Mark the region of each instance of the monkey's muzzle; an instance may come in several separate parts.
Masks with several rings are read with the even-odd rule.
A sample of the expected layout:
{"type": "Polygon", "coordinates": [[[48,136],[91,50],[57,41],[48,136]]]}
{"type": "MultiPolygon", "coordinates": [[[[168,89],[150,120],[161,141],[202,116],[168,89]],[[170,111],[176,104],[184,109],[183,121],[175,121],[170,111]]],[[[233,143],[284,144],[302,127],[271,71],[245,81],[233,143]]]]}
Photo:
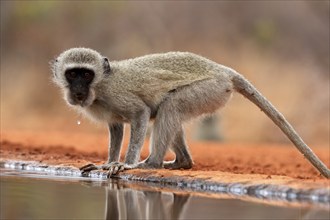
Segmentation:
{"type": "Polygon", "coordinates": [[[85,102],[88,98],[88,89],[87,91],[83,90],[71,90],[70,96],[70,100],[69,103],[73,105],[81,105],[83,107],[85,102]]]}

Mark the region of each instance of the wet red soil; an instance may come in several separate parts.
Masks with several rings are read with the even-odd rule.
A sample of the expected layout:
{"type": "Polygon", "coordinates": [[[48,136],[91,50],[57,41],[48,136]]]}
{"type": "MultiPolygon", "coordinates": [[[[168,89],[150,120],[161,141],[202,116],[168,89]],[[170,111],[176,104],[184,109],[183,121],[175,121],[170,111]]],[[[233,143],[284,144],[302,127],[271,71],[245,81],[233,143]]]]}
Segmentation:
{"type": "MultiPolygon", "coordinates": [[[[207,171],[219,171],[219,174],[225,172],[234,174],[265,175],[269,178],[274,178],[274,176],[284,176],[303,181],[307,180],[312,181],[326,181],[310,163],[298,152],[294,146],[289,144],[285,145],[263,144],[259,145],[233,144],[227,144],[212,142],[190,142],[190,150],[195,164],[189,172],[204,174],[207,171]]],[[[81,166],[87,163],[103,163],[107,158],[107,139],[106,135],[66,133],[56,132],[31,132],[27,133],[19,132],[1,132],[1,138],[0,159],[27,160],[31,160],[54,165],[66,165],[81,166]]],[[[324,146],[314,146],[313,150],[329,168],[330,162],[329,148],[324,146]]],[[[147,142],[141,153],[141,159],[147,158],[148,153],[147,142]]],[[[173,159],[173,155],[169,154],[164,158],[168,160],[173,159]]],[[[121,156],[123,157],[126,149],[124,148],[121,156]]],[[[125,147],[128,141],[124,141],[125,147]]],[[[213,175],[217,172],[209,172],[213,175]]]]}

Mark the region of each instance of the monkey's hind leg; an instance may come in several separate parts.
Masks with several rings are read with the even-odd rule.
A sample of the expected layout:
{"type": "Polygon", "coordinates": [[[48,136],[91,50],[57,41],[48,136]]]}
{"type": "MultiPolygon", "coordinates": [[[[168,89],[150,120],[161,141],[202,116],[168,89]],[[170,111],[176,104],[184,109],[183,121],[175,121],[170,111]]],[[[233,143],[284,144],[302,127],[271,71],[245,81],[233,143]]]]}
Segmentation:
{"type": "Polygon", "coordinates": [[[138,164],[137,168],[161,168],[163,165],[163,161],[167,148],[173,146],[178,161],[171,164],[166,163],[164,167],[173,168],[181,168],[180,166],[188,168],[192,166],[192,161],[183,138],[182,123],[194,117],[204,114],[213,113],[219,108],[225,105],[232,93],[232,85],[230,81],[220,77],[212,79],[201,81],[178,89],[169,95],[160,106],[155,120],[152,141],[151,153],[147,160],[138,164]]]}
{"type": "Polygon", "coordinates": [[[175,160],[173,161],[165,161],[163,162],[164,168],[169,169],[189,169],[192,167],[193,163],[192,159],[189,152],[188,147],[185,140],[183,127],[181,125],[181,130],[177,133],[173,143],[171,147],[176,156],[175,160]]]}
{"type": "Polygon", "coordinates": [[[150,153],[149,157],[145,160],[137,164],[134,168],[151,169],[157,169],[163,167],[163,160],[166,152],[169,146],[171,146],[176,136],[176,134],[180,132],[181,126],[182,121],[181,120],[180,114],[175,107],[175,103],[170,100],[168,100],[160,105],[154,124],[152,134],[150,149],[150,153]]]}

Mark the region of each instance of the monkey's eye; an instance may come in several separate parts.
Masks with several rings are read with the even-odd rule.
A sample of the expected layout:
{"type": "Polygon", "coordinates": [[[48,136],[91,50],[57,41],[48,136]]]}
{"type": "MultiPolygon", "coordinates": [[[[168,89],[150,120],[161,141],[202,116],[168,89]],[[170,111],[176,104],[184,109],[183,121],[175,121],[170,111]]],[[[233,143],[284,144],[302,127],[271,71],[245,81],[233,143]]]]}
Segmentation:
{"type": "Polygon", "coordinates": [[[91,77],[91,73],[87,72],[86,71],[84,75],[86,79],[87,78],[90,78],[91,77]]]}
{"type": "Polygon", "coordinates": [[[85,72],[84,74],[84,78],[89,81],[91,81],[93,79],[94,75],[93,73],[89,72],[85,72]]]}
{"type": "Polygon", "coordinates": [[[65,73],[67,74],[65,74],[68,79],[72,79],[76,78],[77,74],[76,72],[72,71],[68,72],[65,73]]]}

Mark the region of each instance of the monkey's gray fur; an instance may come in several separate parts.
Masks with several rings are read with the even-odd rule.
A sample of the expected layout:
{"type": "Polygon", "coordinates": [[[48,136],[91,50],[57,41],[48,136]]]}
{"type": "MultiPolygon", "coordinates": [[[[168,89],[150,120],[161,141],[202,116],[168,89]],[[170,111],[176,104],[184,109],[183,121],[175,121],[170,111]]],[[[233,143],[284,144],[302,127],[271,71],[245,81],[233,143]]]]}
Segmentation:
{"type": "Polygon", "coordinates": [[[64,99],[78,110],[94,120],[105,122],[109,125],[110,136],[109,153],[109,159],[105,165],[97,166],[90,164],[83,167],[83,173],[95,169],[109,169],[109,175],[115,174],[124,169],[137,168],[159,168],[163,167],[172,169],[185,168],[191,168],[193,164],[184,136],[182,123],[194,117],[204,114],[209,114],[224,106],[231,96],[233,91],[237,91],[254,103],[282,130],[304,156],[326,177],[330,178],[330,171],[303,141],[293,128],[268,100],[261,95],[252,84],[241,75],[232,69],[219,64],[200,56],[186,52],[173,52],[149,55],[127,60],[110,62],[96,51],[85,48],[72,48],[62,53],[53,64],[54,81],[64,91],[64,99]],[[94,71],[95,76],[89,87],[88,97],[83,102],[75,103],[70,94],[69,84],[65,77],[65,71],[71,68],[82,68],[94,71]],[[149,119],[154,119],[150,155],[146,160],[139,163],[140,151],[144,141],[149,119]],[[131,123],[130,141],[124,163],[119,163],[119,158],[123,135],[123,123],[131,123]],[[176,159],[171,162],[163,162],[165,153],[170,148],[175,153],[176,159]]]}

